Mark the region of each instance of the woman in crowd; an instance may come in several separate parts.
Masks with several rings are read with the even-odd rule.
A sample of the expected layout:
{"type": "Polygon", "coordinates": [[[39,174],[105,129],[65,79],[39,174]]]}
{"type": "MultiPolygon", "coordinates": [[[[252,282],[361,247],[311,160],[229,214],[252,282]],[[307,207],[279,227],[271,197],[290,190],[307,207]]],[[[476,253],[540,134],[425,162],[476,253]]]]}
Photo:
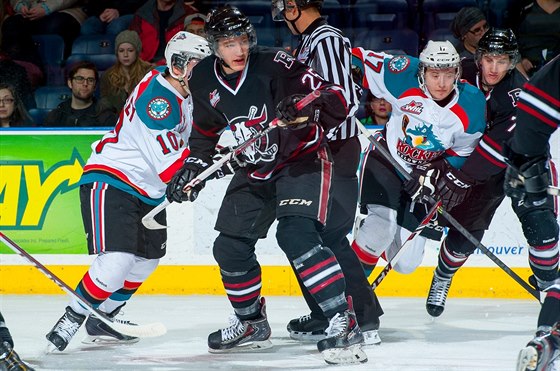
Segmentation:
{"type": "Polygon", "coordinates": [[[123,107],[131,91],[152,67],[148,62],[144,61],[139,57],[142,46],[139,36],[135,31],[125,30],[118,34],[115,41],[115,52],[117,56],[117,62],[104,73],[101,79],[101,103],[103,107],[111,109],[118,114],[123,107]]]}
{"type": "Polygon", "coordinates": [[[365,110],[366,116],[360,120],[363,124],[368,125],[385,125],[389,119],[392,109],[392,105],[383,98],[379,98],[375,96],[370,92],[367,93],[365,110]]]}
{"type": "Polygon", "coordinates": [[[25,108],[23,103],[16,93],[15,89],[10,85],[4,83],[0,83],[0,123],[2,128],[9,127],[34,126],[32,119],[25,108]]]}

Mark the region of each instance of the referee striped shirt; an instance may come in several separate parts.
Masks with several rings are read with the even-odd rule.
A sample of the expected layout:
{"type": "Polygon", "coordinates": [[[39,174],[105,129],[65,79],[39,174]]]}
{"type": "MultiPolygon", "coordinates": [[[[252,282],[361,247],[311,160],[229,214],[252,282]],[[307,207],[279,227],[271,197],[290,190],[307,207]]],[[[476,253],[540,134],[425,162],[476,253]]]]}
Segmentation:
{"type": "Polygon", "coordinates": [[[303,33],[301,42],[295,52],[295,57],[301,62],[309,66],[319,73],[325,80],[339,85],[343,87],[346,100],[349,102],[349,111],[347,119],[338,126],[327,133],[328,141],[343,140],[359,135],[359,131],[354,121],[354,116],[359,106],[359,99],[352,79],[351,68],[351,45],[349,39],[343,35],[341,31],[334,27],[330,26],[324,18],[319,18],[313,21],[303,33]]]}
{"type": "Polygon", "coordinates": [[[534,75],[531,80],[524,85],[522,93],[519,96],[517,116],[517,125],[515,129],[512,147],[514,151],[531,157],[541,155],[547,152],[549,139],[552,134],[560,125],[560,56],[557,56],[534,75]]]}

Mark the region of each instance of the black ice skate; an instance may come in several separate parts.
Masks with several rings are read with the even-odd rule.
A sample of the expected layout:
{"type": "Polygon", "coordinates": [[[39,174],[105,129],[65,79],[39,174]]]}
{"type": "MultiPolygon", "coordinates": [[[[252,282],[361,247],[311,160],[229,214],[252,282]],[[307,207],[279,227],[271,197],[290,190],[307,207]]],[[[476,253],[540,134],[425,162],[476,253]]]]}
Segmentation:
{"type": "MultiPolygon", "coordinates": [[[[326,331],[330,322],[325,319],[317,319],[308,314],[292,320],[288,323],[287,328],[291,339],[304,342],[318,342],[326,337],[326,331]]],[[[379,325],[379,320],[360,327],[364,338],[364,345],[376,345],[382,343],[378,333],[379,325]]]]}
{"type": "MultiPolygon", "coordinates": [[[[139,338],[122,334],[109,326],[103,322],[97,317],[95,315],[91,314],[88,318],[85,324],[87,335],[82,341],[83,344],[132,344],[138,342],[139,338]]],[[[116,318],[117,314],[121,313],[120,311],[124,304],[123,304],[107,315],[111,318],[113,318],[115,323],[132,324],[128,321],[116,318]]]]}
{"type": "Polygon", "coordinates": [[[434,271],[434,274],[428,296],[426,304],[426,309],[429,315],[433,317],[437,317],[441,315],[444,310],[446,300],[451,283],[451,279],[442,279],[434,271]]]}
{"type": "Polygon", "coordinates": [[[269,339],[271,335],[271,329],[267,320],[265,308],[265,299],[261,297],[261,316],[255,319],[247,320],[241,320],[233,313],[229,319],[230,324],[229,327],[219,330],[210,334],[208,338],[209,353],[240,352],[244,352],[260,350],[271,348],[272,344],[269,339]]]}
{"type": "Polygon", "coordinates": [[[49,342],[48,351],[53,351],[56,347],[59,351],[63,351],[84,321],[86,316],[75,312],[70,306],[66,306],[66,313],[62,316],[51,330],[46,336],[46,337],[49,342]]]}
{"type": "Polygon", "coordinates": [[[338,313],[331,319],[326,332],[326,338],[317,343],[317,348],[323,355],[326,362],[330,364],[340,364],[363,363],[368,361],[367,354],[361,349],[364,344],[364,338],[358,325],[355,314],[353,310],[351,297],[348,297],[348,301],[349,309],[342,313],[338,313]]]}
{"type": "Polygon", "coordinates": [[[548,332],[541,331],[537,332],[535,338],[529,342],[525,348],[520,351],[517,363],[517,371],[556,371],[560,370],[560,323],[558,323],[548,332]]]}
{"type": "Polygon", "coordinates": [[[0,370],[13,371],[34,371],[34,369],[29,366],[24,362],[20,358],[16,352],[12,348],[9,342],[4,342],[0,344],[0,370]]]}

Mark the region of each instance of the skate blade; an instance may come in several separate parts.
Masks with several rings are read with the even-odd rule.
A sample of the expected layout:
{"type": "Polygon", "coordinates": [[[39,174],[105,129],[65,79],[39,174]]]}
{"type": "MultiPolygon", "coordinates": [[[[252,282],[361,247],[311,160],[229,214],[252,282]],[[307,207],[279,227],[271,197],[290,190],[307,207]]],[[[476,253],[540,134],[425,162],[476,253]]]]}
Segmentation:
{"type": "Polygon", "coordinates": [[[528,346],[520,351],[518,358],[517,367],[517,371],[532,371],[537,369],[538,354],[535,348],[528,346]]]}
{"type": "Polygon", "coordinates": [[[44,352],[46,355],[51,354],[58,352],[60,352],[56,346],[53,343],[49,342],[45,348],[44,352]]]}
{"type": "Polygon", "coordinates": [[[82,341],[83,344],[104,345],[126,345],[133,344],[137,343],[140,339],[139,338],[135,338],[127,340],[119,340],[113,337],[107,336],[97,336],[87,335],[82,341]]]}
{"type": "Polygon", "coordinates": [[[222,349],[216,349],[208,348],[209,353],[215,354],[226,353],[237,353],[252,352],[256,352],[272,348],[274,346],[270,340],[266,340],[264,341],[257,341],[245,343],[241,345],[236,346],[232,348],[222,349]]]}
{"type": "Polygon", "coordinates": [[[379,345],[381,344],[381,340],[379,336],[378,330],[371,330],[367,331],[363,331],[362,333],[364,338],[364,344],[365,346],[374,345],[379,345]]]}
{"type": "Polygon", "coordinates": [[[317,343],[319,341],[325,339],[326,335],[324,334],[311,334],[307,332],[290,332],[289,335],[292,340],[303,342],[317,343]]]}
{"type": "Polygon", "coordinates": [[[349,364],[364,363],[368,361],[368,358],[366,354],[362,349],[361,344],[357,344],[344,348],[335,348],[327,349],[321,352],[323,355],[325,362],[329,364],[349,364]]]}

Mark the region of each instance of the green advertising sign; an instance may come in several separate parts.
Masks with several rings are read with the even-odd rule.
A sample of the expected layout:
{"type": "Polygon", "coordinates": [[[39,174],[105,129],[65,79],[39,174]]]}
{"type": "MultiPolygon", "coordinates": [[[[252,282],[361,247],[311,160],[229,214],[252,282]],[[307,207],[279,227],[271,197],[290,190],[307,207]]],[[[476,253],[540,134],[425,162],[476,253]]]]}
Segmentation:
{"type": "MultiPolygon", "coordinates": [[[[80,209],[78,183],[82,173],[82,169],[91,152],[91,143],[99,139],[107,131],[93,130],[47,130],[1,130],[0,135],[0,227],[11,239],[25,247],[26,251],[37,254],[74,254],[87,252],[85,236],[80,209]]],[[[0,253],[12,253],[6,246],[0,246],[0,253]]]]}

